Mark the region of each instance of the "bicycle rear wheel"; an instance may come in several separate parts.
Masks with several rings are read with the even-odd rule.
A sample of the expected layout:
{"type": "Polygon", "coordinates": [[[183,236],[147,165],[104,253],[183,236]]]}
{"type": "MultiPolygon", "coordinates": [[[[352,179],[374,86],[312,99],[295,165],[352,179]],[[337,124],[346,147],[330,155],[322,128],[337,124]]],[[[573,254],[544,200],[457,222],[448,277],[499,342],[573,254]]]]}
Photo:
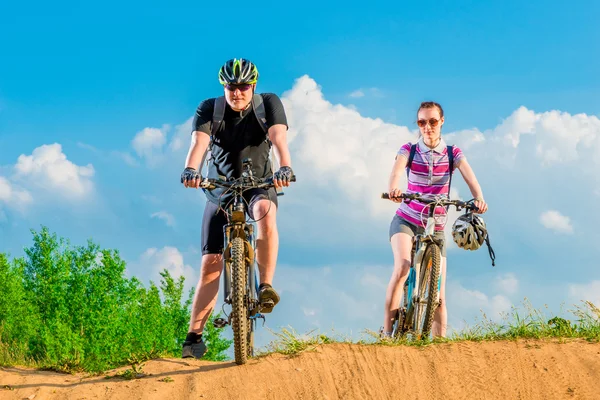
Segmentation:
{"type": "Polygon", "coordinates": [[[421,265],[421,276],[419,281],[418,296],[419,301],[416,308],[415,319],[415,335],[420,339],[429,337],[431,330],[435,313],[439,303],[439,293],[441,254],[439,246],[434,243],[430,243],[427,247],[424,253],[421,265]]]}
{"type": "Polygon", "coordinates": [[[246,363],[248,355],[248,331],[249,325],[248,312],[246,300],[247,289],[246,282],[247,269],[245,261],[244,242],[242,238],[237,237],[232,240],[231,256],[232,270],[232,314],[231,312],[234,344],[235,362],[239,365],[246,363]]]}

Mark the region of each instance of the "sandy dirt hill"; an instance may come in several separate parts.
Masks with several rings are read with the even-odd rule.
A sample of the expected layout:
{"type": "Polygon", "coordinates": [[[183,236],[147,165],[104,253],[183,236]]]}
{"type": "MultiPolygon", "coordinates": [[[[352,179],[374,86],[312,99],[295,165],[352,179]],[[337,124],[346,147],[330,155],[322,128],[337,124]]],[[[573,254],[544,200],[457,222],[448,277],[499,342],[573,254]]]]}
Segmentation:
{"type": "Polygon", "coordinates": [[[340,344],[322,345],[317,350],[292,357],[277,354],[251,360],[247,365],[237,366],[231,362],[219,363],[177,359],[164,359],[148,361],[141,369],[145,375],[138,379],[126,380],[112,376],[126,368],[110,371],[101,376],[87,377],[83,374],[73,375],[15,367],[0,369],[0,400],[25,399],[113,399],[117,400],[154,399],[384,399],[600,399],[600,344],[577,340],[565,343],[532,341],[439,344],[422,348],[340,344]]]}

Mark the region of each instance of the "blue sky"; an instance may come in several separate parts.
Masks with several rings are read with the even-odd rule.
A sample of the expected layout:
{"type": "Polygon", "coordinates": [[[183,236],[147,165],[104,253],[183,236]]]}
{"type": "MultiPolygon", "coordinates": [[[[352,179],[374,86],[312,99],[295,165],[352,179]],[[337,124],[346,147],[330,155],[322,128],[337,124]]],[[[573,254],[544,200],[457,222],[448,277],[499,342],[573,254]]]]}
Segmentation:
{"type": "MultiPolygon", "coordinates": [[[[9,4],[0,7],[0,210],[0,250],[19,256],[31,242],[30,230],[43,225],[79,244],[91,237],[105,247],[118,248],[133,273],[148,280],[160,265],[196,278],[200,259],[198,251],[204,197],[198,192],[183,189],[178,181],[189,142],[189,119],[202,99],[219,95],[217,68],[230,57],[247,57],[257,63],[261,74],[258,90],[282,95],[290,121],[290,146],[298,184],[285,192],[279,217],[281,244],[276,286],[282,288],[282,305],[267,323],[273,328],[289,324],[301,330],[334,326],[345,332],[380,327],[385,285],[392,267],[387,231],[394,208],[377,197],[385,187],[395,150],[415,136],[414,113],[421,100],[432,99],[442,103],[446,114],[445,135],[464,150],[476,172],[490,206],[486,219],[498,263],[492,270],[486,248],[474,253],[449,248],[450,266],[448,289],[451,325],[473,320],[480,308],[495,314],[528,297],[537,305],[568,303],[584,298],[600,299],[600,273],[597,268],[598,216],[588,211],[598,200],[599,166],[594,155],[600,148],[600,78],[600,29],[595,22],[600,5],[592,1],[569,3],[553,1],[457,2],[443,1],[424,4],[375,3],[369,8],[348,3],[261,3],[254,6],[181,3],[173,4],[108,2],[98,6],[76,2],[9,4]]],[[[467,187],[458,175],[452,182],[461,197],[468,197],[467,187]]]]}

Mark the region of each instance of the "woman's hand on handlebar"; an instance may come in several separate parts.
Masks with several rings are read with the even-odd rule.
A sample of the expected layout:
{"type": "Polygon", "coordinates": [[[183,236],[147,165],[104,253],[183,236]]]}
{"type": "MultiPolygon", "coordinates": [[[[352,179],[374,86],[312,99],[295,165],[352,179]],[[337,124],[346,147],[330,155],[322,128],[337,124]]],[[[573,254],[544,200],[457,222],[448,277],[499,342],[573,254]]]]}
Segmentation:
{"type": "Polygon", "coordinates": [[[395,202],[399,203],[403,201],[403,200],[400,196],[402,195],[402,191],[400,189],[394,188],[392,190],[391,188],[388,194],[389,195],[389,199],[395,202]]]}
{"type": "Polygon", "coordinates": [[[488,208],[487,204],[486,204],[485,200],[481,199],[475,199],[474,204],[477,208],[478,209],[473,212],[477,213],[482,214],[486,212],[488,208]]]}

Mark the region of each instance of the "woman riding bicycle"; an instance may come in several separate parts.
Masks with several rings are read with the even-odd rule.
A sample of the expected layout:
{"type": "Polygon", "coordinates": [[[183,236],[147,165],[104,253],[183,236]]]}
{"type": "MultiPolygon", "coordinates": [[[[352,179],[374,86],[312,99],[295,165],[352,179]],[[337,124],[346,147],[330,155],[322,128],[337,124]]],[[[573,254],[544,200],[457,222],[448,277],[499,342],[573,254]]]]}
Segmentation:
{"type": "MultiPolygon", "coordinates": [[[[419,138],[416,144],[406,143],[399,149],[389,180],[389,196],[393,201],[401,203],[390,224],[389,235],[394,258],[394,268],[386,293],[384,320],[382,331],[384,336],[390,336],[392,332],[392,322],[397,311],[402,294],[403,287],[409,273],[411,261],[412,239],[417,233],[423,233],[427,214],[427,206],[416,200],[404,202],[399,197],[403,192],[398,188],[401,176],[406,170],[412,146],[414,155],[408,174],[407,193],[413,193],[449,196],[449,186],[451,173],[449,163],[448,148],[440,133],[444,121],[443,108],[436,102],[422,102],[417,112],[417,122],[420,132],[419,138]]],[[[435,235],[441,242],[441,273],[440,304],[435,314],[431,335],[446,337],[447,313],[445,299],[446,253],[444,238],[444,223],[436,217],[435,235]]],[[[474,198],[480,214],[486,212],[487,208],[480,186],[473,171],[459,147],[453,146],[453,168],[460,171],[474,198]]],[[[445,207],[437,207],[435,211],[435,217],[446,215],[445,207]]]]}

